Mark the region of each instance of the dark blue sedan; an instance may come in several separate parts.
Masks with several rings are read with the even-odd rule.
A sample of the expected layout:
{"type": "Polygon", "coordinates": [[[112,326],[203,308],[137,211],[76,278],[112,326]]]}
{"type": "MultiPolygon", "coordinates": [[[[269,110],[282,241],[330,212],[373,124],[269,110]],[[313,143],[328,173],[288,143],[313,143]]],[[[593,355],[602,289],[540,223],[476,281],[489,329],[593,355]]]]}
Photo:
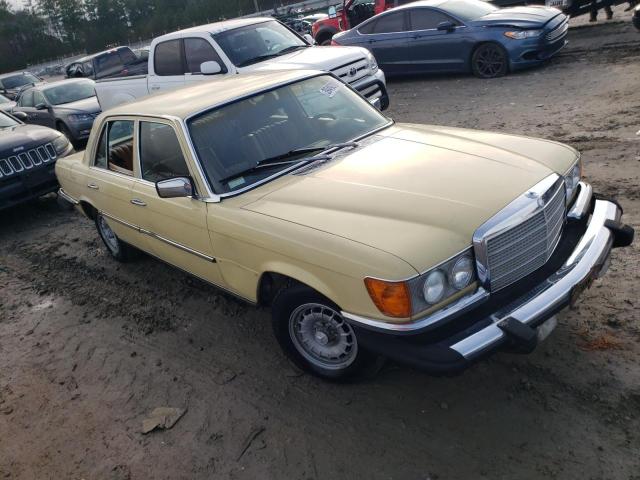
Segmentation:
{"type": "Polygon", "coordinates": [[[498,77],[517,69],[537,65],[548,59],[556,53],[567,43],[568,17],[556,9],[540,6],[518,7],[501,9],[479,0],[423,0],[392,9],[373,17],[350,30],[334,35],[332,44],[359,46],[369,49],[387,75],[446,72],[472,72],[480,78],[498,77]]]}

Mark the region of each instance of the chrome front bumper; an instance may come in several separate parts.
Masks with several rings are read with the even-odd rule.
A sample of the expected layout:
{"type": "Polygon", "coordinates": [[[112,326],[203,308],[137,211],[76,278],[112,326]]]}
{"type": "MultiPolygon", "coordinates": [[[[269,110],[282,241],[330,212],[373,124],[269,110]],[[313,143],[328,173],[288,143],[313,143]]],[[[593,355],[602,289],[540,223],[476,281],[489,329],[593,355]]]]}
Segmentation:
{"type": "MultiPolygon", "coordinates": [[[[612,201],[597,198],[594,200],[591,186],[581,182],[578,196],[566,216],[573,221],[586,221],[585,230],[558,270],[532,284],[530,290],[507,303],[500,305],[488,313],[482,327],[465,330],[468,334],[454,334],[450,342],[439,340],[440,353],[443,347],[463,362],[469,361],[502,345],[520,331],[526,334],[536,334],[535,329],[572,301],[574,296],[588,286],[592,279],[601,276],[607,270],[611,248],[626,245],[632,240],[633,230],[618,223],[622,214],[620,207],[612,201]],[[625,237],[622,243],[619,237],[625,237]]],[[[384,337],[404,342],[394,349],[396,353],[402,350],[407,343],[401,340],[422,337],[418,344],[424,342],[424,349],[434,349],[428,339],[431,331],[445,325],[454,325],[458,318],[474,314],[474,310],[490,299],[490,294],[480,287],[475,293],[463,298],[446,308],[429,316],[403,324],[392,324],[343,312],[343,317],[363,334],[379,338],[384,337]]],[[[554,326],[552,321],[543,329],[545,334],[554,326]]],[[[384,342],[378,341],[377,346],[382,346],[384,342]]],[[[414,341],[411,348],[419,346],[414,341]]],[[[384,355],[383,348],[376,348],[384,355]]],[[[444,364],[440,370],[448,370],[444,364]]],[[[395,357],[403,357],[402,352],[395,357]]],[[[410,362],[418,366],[417,362],[410,362]]]]}

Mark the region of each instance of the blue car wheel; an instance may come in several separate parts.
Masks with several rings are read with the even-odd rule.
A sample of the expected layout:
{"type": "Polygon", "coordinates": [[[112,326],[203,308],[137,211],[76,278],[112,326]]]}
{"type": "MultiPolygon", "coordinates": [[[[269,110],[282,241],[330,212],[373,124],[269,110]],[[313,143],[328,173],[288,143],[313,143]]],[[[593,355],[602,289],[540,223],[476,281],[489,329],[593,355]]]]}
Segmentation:
{"type": "Polygon", "coordinates": [[[480,78],[493,78],[503,76],[508,72],[508,54],[502,46],[496,43],[483,43],[474,50],[471,63],[473,74],[480,78]]]}

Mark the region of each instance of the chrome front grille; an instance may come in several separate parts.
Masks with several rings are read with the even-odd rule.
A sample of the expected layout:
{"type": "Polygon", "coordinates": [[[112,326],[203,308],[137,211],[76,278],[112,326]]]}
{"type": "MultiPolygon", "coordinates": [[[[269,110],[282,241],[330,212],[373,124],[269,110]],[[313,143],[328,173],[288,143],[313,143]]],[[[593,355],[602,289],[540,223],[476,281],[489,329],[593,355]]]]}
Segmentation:
{"type": "Polygon", "coordinates": [[[476,246],[477,256],[483,263],[483,274],[486,283],[491,291],[497,291],[517,281],[541,267],[549,260],[559,241],[565,217],[565,191],[563,181],[552,177],[553,183],[546,191],[538,193],[532,192],[517,201],[527,209],[526,215],[521,215],[522,211],[514,210],[509,213],[514,217],[523,216],[524,220],[512,225],[507,218],[507,226],[490,233],[476,246]],[[541,207],[539,202],[544,202],[541,207]]]}
{"type": "Polygon", "coordinates": [[[14,155],[0,159],[0,178],[2,178],[26,171],[43,164],[51,163],[56,160],[57,156],[54,148],[51,142],[33,149],[14,155]]]}
{"type": "Polygon", "coordinates": [[[342,65],[331,71],[343,81],[350,84],[368,75],[369,67],[367,60],[364,58],[342,65]]]}
{"type": "Polygon", "coordinates": [[[569,27],[568,19],[567,19],[553,30],[547,33],[545,37],[547,41],[552,42],[556,41],[566,33],[569,27]]]}

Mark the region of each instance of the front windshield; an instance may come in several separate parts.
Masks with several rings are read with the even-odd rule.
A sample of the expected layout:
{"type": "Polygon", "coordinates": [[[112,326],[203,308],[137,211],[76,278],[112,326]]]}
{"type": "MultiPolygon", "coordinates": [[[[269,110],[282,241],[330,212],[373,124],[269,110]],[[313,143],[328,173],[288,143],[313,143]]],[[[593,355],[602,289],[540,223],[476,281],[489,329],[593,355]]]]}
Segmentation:
{"type": "Polygon", "coordinates": [[[8,77],[6,77],[1,80],[2,84],[5,89],[13,89],[21,87],[28,84],[37,83],[40,81],[38,78],[28,73],[19,74],[8,77]]]}
{"type": "Polygon", "coordinates": [[[0,111],[0,128],[5,128],[12,127],[18,125],[19,125],[19,123],[11,117],[4,113],[4,112],[0,111]]]}
{"type": "MultiPolygon", "coordinates": [[[[389,121],[363,98],[341,82],[330,76],[323,75],[302,80],[201,114],[187,122],[192,141],[206,175],[215,192],[221,194],[245,188],[292,166],[291,163],[270,164],[263,168],[254,169],[260,162],[290,153],[296,149],[317,147],[320,152],[323,147],[353,140],[386,125],[389,121]]],[[[294,161],[314,156],[314,152],[294,155],[294,161]]]]}
{"type": "Polygon", "coordinates": [[[11,100],[4,96],[0,94],[0,103],[8,103],[12,102],[11,100]]]}
{"type": "Polygon", "coordinates": [[[59,86],[49,88],[43,91],[43,93],[50,104],[55,105],[60,105],[77,101],[95,96],[94,86],[92,82],[72,83],[68,82],[59,86]]]}
{"type": "Polygon", "coordinates": [[[450,0],[438,6],[441,9],[464,21],[470,21],[478,19],[498,9],[498,7],[486,2],[479,0],[450,0]]]}
{"type": "Polygon", "coordinates": [[[231,61],[238,67],[246,66],[308,46],[303,40],[284,26],[276,21],[268,21],[226,31],[215,35],[214,38],[231,61]]]}

